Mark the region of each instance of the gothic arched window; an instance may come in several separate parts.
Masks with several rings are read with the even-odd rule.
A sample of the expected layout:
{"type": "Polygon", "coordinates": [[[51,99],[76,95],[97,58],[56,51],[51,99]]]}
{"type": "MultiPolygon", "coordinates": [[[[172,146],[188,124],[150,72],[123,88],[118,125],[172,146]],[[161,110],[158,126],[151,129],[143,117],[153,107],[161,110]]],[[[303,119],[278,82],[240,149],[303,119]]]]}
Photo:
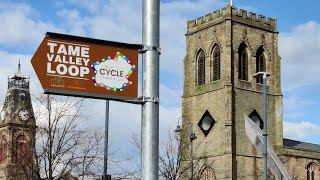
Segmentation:
{"type": "Polygon", "coordinates": [[[314,163],[309,163],[307,166],[307,180],[315,180],[315,176],[316,164],[314,163]]]}
{"type": "Polygon", "coordinates": [[[21,102],[25,101],[26,98],[24,93],[20,93],[19,95],[20,97],[20,101],[23,101],[21,102]]]}
{"type": "Polygon", "coordinates": [[[29,159],[29,154],[28,150],[29,150],[27,142],[27,139],[25,135],[21,135],[17,137],[16,141],[16,145],[14,151],[13,163],[14,162],[27,162],[28,157],[29,159]]]}
{"type": "Polygon", "coordinates": [[[205,165],[207,166],[204,166],[202,172],[201,170],[200,178],[198,179],[203,180],[214,180],[215,178],[214,179],[214,174],[213,169],[209,166],[205,165]]]}
{"type": "MultiPolygon", "coordinates": [[[[258,51],[257,49],[256,60],[256,72],[262,72],[266,71],[266,60],[264,54],[264,49],[261,47],[259,47],[258,51]]],[[[258,83],[262,84],[263,82],[263,80],[261,76],[260,78],[258,78],[256,79],[257,83],[258,83]]]]}
{"type": "Polygon", "coordinates": [[[0,140],[0,164],[3,164],[5,161],[7,157],[7,145],[6,138],[3,136],[0,140]]]}
{"type": "Polygon", "coordinates": [[[10,101],[11,97],[11,95],[12,94],[8,93],[5,100],[6,103],[10,101]]]}
{"type": "Polygon", "coordinates": [[[242,43],[239,48],[238,53],[239,57],[238,60],[239,58],[239,62],[238,71],[239,71],[238,78],[242,80],[248,80],[248,58],[247,47],[245,43],[242,43]]]}
{"type": "Polygon", "coordinates": [[[213,62],[213,81],[221,79],[220,78],[220,49],[218,45],[215,45],[212,52],[213,62]]]}
{"type": "Polygon", "coordinates": [[[197,57],[198,69],[198,85],[201,85],[205,84],[205,54],[203,50],[200,50],[198,53],[197,57]]]}

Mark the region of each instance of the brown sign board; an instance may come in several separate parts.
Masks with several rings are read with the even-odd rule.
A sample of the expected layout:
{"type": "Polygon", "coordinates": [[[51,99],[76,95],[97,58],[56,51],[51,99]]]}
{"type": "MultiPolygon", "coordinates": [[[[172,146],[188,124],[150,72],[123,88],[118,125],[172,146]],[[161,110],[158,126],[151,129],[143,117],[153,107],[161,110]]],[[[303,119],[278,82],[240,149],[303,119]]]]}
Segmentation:
{"type": "Polygon", "coordinates": [[[85,97],[100,99],[106,99],[124,101],[138,98],[138,50],[142,48],[142,45],[136,44],[129,44],[81,37],[48,32],[33,57],[31,62],[36,73],[46,94],[52,94],[85,97]]]}

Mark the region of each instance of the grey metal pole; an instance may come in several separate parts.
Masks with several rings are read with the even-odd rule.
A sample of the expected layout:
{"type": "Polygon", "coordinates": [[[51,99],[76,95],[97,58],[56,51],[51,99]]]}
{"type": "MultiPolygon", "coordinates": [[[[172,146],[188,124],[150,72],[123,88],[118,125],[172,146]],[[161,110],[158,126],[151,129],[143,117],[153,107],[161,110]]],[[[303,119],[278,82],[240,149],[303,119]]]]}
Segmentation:
{"type": "MultiPolygon", "coordinates": [[[[142,29],[142,41],[145,46],[150,48],[143,54],[143,85],[142,92],[143,96],[151,98],[155,98],[159,97],[159,52],[156,50],[159,46],[159,25],[160,19],[159,15],[160,11],[160,0],[143,0],[142,21],[143,28],[142,29]]],[[[158,180],[158,173],[159,141],[159,105],[157,102],[147,101],[142,106],[142,123],[141,128],[142,150],[142,176],[141,174],[142,180],[158,180]]]]}
{"type": "Polygon", "coordinates": [[[190,175],[189,179],[192,180],[193,178],[193,130],[192,123],[189,122],[189,130],[190,146],[190,175]]]}
{"type": "Polygon", "coordinates": [[[267,104],[266,87],[266,83],[267,75],[265,72],[263,75],[263,106],[264,116],[264,126],[263,124],[264,130],[263,128],[264,132],[263,134],[264,138],[264,151],[263,155],[264,163],[264,180],[267,180],[267,135],[268,137],[267,130],[267,104]]]}
{"type": "Polygon", "coordinates": [[[109,119],[109,100],[106,100],[106,106],[105,123],[105,133],[104,150],[104,163],[103,176],[102,180],[107,180],[107,173],[108,157],[108,135],[109,119]]]}

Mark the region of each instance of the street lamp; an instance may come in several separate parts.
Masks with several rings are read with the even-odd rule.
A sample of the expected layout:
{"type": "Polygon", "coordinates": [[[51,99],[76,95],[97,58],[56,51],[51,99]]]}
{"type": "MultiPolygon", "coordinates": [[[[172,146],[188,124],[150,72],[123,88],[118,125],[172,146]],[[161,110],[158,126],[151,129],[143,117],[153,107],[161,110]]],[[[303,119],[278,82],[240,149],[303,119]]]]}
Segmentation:
{"type": "Polygon", "coordinates": [[[185,116],[181,116],[178,120],[178,124],[175,130],[173,131],[177,133],[183,132],[182,131],[182,129],[180,125],[179,124],[180,119],[185,118],[188,120],[189,133],[190,147],[190,168],[189,166],[190,170],[189,179],[192,180],[193,178],[193,141],[197,138],[194,132],[193,131],[193,125],[189,119],[185,116]]]}
{"type": "Polygon", "coordinates": [[[252,76],[255,78],[263,78],[263,114],[264,112],[263,117],[264,121],[263,122],[263,127],[264,145],[263,159],[264,161],[264,180],[267,180],[267,135],[268,137],[267,130],[267,105],[266,88],[266,78],[271,75],[270,74],[266,72],[258,72],[252,76]]]}

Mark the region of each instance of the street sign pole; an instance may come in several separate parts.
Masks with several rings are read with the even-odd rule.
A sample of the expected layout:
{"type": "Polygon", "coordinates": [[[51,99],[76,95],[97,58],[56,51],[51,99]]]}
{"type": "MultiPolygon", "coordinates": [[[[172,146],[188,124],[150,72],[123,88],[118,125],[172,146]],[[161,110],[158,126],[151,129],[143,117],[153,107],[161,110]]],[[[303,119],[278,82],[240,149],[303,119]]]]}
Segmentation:
{"type": "Polygon", "coordinates": [[[263,160],[264,164],[264,168],[263,179],[266,180],[267,180],[267,153],[268,155],[267,146],[267,135],[268,137],[267,130],[267,99],[266,80],[269,75],[270,77],[270,74],[266,72],[258,72],[252,76],[255,78],[262,78],[263,80],[263,129],[264,143],[263,160]]]}
{"type": "MultiPolygon", "coordinates": [[[[159,55],[160,51],[159,44],[159,26],[160,0],[143,0],[142,17],[142,26],[143,24],[142,33],[142,41],[144,46],[143,61],[143,86],[142,93],[144,97],[154,99],[158,99],[159,95],[159,55]]],[[[159,103],[155,101],[146,101],[142,106],[142,122],[141,128],[142,150],[142,180],[158,180],[158,174],[159,140],[159,103]]]]}
{"type": "Polygon", "coordinates": [[[264,165],[264,180],[267,180],[267,148],[267,135],[268,137],[267,130],[267,100],[266,89],[266,85],[267,73],[264,73],[262,79],[263,77],[263,115],[264,117],[263,121],[264,125],[263,124],[264,130],[263,128],[264,144],[264,151],[263,155],[264,165]]]}
{"type": "Polygon", "coordinates": [[[107,175],[108,157],[108,136],[109,120],[109,100],[106,100],[106,106],[105,123],[105,133],[104,150],[104,163],[103,176],[103,180],[107,180],[107,177],[108,173],[107,175]]]}

